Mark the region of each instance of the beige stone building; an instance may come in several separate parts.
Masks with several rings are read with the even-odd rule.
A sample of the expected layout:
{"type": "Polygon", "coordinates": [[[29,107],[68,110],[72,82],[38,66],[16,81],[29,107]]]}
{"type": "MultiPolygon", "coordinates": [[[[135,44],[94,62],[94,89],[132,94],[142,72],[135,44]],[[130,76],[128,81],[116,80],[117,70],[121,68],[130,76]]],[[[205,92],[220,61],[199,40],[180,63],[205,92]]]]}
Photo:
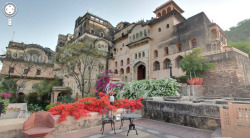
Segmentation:
{"type": "MultiPolygon", "coordinates": [[[[183,57],[195,48],[200,48],[204,54],[215,51],[220,51],[225,49],[227,45],[227,41],[222,29],[216,24],[211,22],[208,18],[205,13],[201,12],[187,19],[181,15],[184,12],[174,1],[170,0],[156,8],[154,12],[156,16],[146,21],[143,20],[135,23],[121,22],[114,27],[107,21],[91,13],[87,13],[76,20],[75,25],[74,34],[60,35],[58,37],[57,49],[72,43],[77,42],[89,43],[89,45],[97,50],[103,51],[111,56],[111,58],[99,60],[101,61],[100,67],[96,67],[95,71],[91,77],[92,89],[97,75],[105,70],[109,70],[114,72],[113,78],[126,82],[134,80],[167,78],[170,77],[170,62],[172,67],[173,76],[179,77],[185,74],[179,67],[181,61],[183,57]]],[[[73,78],[61,71],[57,73],[59,77],[63,79],[64,86],[72,87],[73,91],[77,93],[80,92],[73,78]]]]}
{"type": "MultiPolygon", "coordinates": [[[[75,25],[74,34],[61,35],[61,33],[58,37],[58,42],[56,50],[58,51],[60,48],[77,42],[80,42],[88,45],[90,49],[93,49],[100,53],[104,56],[108,56],[110,48],[113,47],[113,41],[112,43],[113,38],[114,28],[109,22],[95,15],[88,13],[87,12],[84,16],[78,17],[75,23],[75,25]]],[[[96,81],[97,76],[101,73],[103,73],[106,69],[107,71],[109,61],[105,58],[99,58],[96,64],[92,67],[90,69],[91,75],[89,72],[89,67],[87,67],[87,71],[85,73],[85,84],[84,89],[87,93],[91,88],[94,88],[96,81]],[[89,80],[90,77],[90,82],[89,80]]],[[[71,74],[64,68],[59,68],[61,69],[57,71],[56,70],[55,75],[63,80],[63,86],[66,87],[71,87],[73,91],[73,96],[76,97],[81,95],[81,93],[79,87],[74,77],[75,76],[71,74]]],[[[55,65],[55,68],[57,68],[57,65],[55,65]]],[[[83,63],[80,64],[83,65],[83,63]]]]}
{"type": "MultiPolygon", "coordinates": [[[[244,66],[238,69],[236,75],[237,79],[246,84],[249,84],[250,73],[247,71],[250,67],[248,56],[237,49],[231,49],[227,44],[227,40],[223,31],[217,24],[210,21],[204,12],[202,12],[186,19],[182,14],[184,12],[174,1],[170,0],[156,8],[154,12],[156,15],[149,20],[132,23],[126,22],[120,22],[114,27],[106,20],[88,12],[83,16],[78,17],[75,22],[74,33],[65,35],[59,34],[56,52],[62,47],[78,42],[86,43],[90,48],[100,52],[109,58],[102,58],[98,60],[96,65],[92,69],[92,73],[86,72],[86,78],[90,78],[90,82],[85,78],[85,92],[94,87],[97,76],[107,70],[114,72],[113,76],[114,81],[120,81],[128,82],[133,80],[170,78],[170,63],[172,66],[172,75],[178,77],[185,74],[179,67],[182,59],[185,55],[191,52],[195,48],[200,48],[203,55],[220,65],[221,59],[225,60],[230,56],[230,51],[244,57],[244,64],[239,64],[239,67],[244,66]],[[227,56],[217,60],[215,54],[224,54],[227,56]],[[239,74],[244,71],[244,75],[239,74]]],[[[63,87],[71,87],[73,91],[73,96],[77,98],[81,93],[73,75],[69,73],[64,69],[53,63],[52,53],[54,52],[47,48],[43,48],[37,45],[27,45],[20,43],[10,42],[7,51],[6,57],[2,58],[3,66],[2,74],[15,76],[15,73],[25,72],[25,67],[23,63],[29,61],[34,62],[37,68],[32,68],[27,75],[28,79],[25,81],[25,85],[19,85],[21,92],[26,93],[32,91],[32,85],[44,78],[49,78],[60,77],[63,81],[63,87]],[[13,59],[15,60],[14,72],[10,64],[13,59]]],[[[218,73],[224,70],[216,69],[218,73]]],[[[225,80],[230,76],[226,75],[225,80]]],[[[217,77],[219,74],[213,73],[217,77]]],[[[209,82],[205,77],[205,82],[209,82]]]]}
{"type": "Polygon", "coordinates": [[[51,49],[47,48],[43,48],[42,46],[34,44],[27,44],[14,42],[10,41],[8,47],[5,49],[7,50],[6,54],[1,56],[1,60],[3,64],[2,67],[0,74],[8,78],[18,80],[17,83],[17,90],[18,88],[20,94],[27,94],[34,91],[32,87],[33,87],[34,84],[38,83],[44,79],[52,79],[54,78],[53,59],[53,53],[54,53],[51,49]]]}
{"type": "Polygon", "coordinates": [[[202,12],[187,19],[182,16],[183,11],[174,1],[170,0],[155,9],[156,18],[152,18],[151,20],[141,21],[134,23],[121,22],[115,27],[114,42],[113,40],[114,45],[110,52],[113,53],[113,58],[110,63],[110,68],[116,75],[121,77],[121,80],[126,82],[134,80],[166,78],[170,77],[170,70],[169,65],[172,64],[173,76],[179,77],[185,74],[179,67],[181,59],[194,48],[201,48],[202,52],[209,52],[217,50],[222,50],[227,44],[226,38],[221,28],[216,24],[211,22],[203,12],[202,12]],[[216,37],[218,42],[215,44],[216,37]]]}

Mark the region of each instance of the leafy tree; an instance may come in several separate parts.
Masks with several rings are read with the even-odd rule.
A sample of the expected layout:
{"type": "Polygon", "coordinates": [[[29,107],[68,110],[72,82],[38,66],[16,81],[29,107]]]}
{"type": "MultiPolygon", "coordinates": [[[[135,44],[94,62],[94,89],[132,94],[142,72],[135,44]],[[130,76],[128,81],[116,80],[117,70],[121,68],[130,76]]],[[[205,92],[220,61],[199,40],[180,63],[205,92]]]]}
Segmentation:
{"type": "Polygon", "coordinates": [[[53,79],[55,80],[51,80],[45,79],[42,81],[33,85],[32,87],[34,90],[34,92],[30,93],[27,97],[28,103],[31,104],[38,104],[39,106],[44,107],[48,104],[50,103],[50,95],[54,86],[60,86],[60,79],[58,78],[53,79]]]}
{"type": "Polygon", "coordinates": [[[34,84],[33,86],[34,92],[36,92],[40,98],[46,95],[50,95],[50,93],[51,93],[54,86],[60,86],[60,80],[57,78],[53,79],[55,80],[50,80],[46,79],[39,83],[34,84]]]}
{"type": "Polygon", "coordinates": [[[82,97],[84,97],[84,94],[87,93],[87,95],[90,91],[91,85],[91,76],[93,69],[99,65],[100,64],[99,59],[105,57],[103,52],[99,51],[85,43],[85,44],[79,42],[77,43],[71,44],[60,48],[58,52],[55,55],[57,64],[61,70],[62,71],[63,71],[68,75],[73,77],[78,87],[82,93],[82,97]],[[89,81],[88,87],[88,91],[85,91],[85,81],[89,81]]]}
{"type": "Polygon", "coordinates": [[[214,68],[214,64],[212,63],[208,63],[204,61],[208,60],[206,58],[201,56],[201,50],[199,49],[194,49],[193,52],[185,56],[182,60],[180,66],[182,70],[186,72],[186,76],[187,74],[192,80],[192,77],[201,77],[203,73],[210,69],[212,69],[214,68]]]}
{"type": "Polygon", "coordinates": [[[249,40],[250,34],[250,19],[246,19],[242,21],[237,24],[237,26],[233,27],[230,28],[230,31],[225,31],[226,37],[227,35],[227,40],[233,42],[241,41],[245,41],[249,40]]]}
{"type": "Polygon", "coordinates": [[[229,42],[229,45],[232,47],[234,47],[246,53],[250,56],[250,42],[246,41],[239,41],[237,42],[229,42]]]}

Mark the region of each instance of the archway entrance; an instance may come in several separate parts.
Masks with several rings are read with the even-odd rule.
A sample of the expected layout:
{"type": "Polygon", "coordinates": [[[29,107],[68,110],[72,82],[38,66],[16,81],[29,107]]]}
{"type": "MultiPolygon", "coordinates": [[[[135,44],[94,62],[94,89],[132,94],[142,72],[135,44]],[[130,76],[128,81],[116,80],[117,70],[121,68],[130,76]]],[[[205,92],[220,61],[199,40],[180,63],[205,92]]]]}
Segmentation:
{"type": "Polygon", "coordinates": [[[140,65],[137,70],[137,80],[141,80],[146,79],[146,69],[144,65],[140,65]]]}

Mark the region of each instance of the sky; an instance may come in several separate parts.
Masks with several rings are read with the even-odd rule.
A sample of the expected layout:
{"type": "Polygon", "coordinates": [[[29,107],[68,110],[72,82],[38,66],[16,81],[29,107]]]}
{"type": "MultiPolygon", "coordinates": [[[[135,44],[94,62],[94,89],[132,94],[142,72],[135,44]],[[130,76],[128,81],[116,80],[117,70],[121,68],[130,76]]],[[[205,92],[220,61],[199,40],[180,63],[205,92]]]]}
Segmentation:
{"type": "MultiPolygon", "coordinates": [[[[155,16],[153,12],[155,8],[166,2],[168,0],[0,0],[0,9],[8,2],[14,3],[18,8],[18,13],[12,18],[12,26],[8,26],[8,21],[9,17],[7,17],[2,13],[0,13],[0,53],[3,54],[10,40],[18,42],[23,42],[30,45],[31,43],[38,44],[44,47],[48,47],[55,51],[58,34],[62,34],[73,33],[75,21],[79,16],[83,16],[87,11],[96,15],[110,22],[115,27],[120,21],[127,21],[131,23],[143,19],[147,20],[155,16]]],[[[250,1],[248,0],[173,0],[185,11],[183,15],[186,19],[201,12],[205,12],[209,19],[219,25],[224,30],[236,25],[240,21],[250,18],[250,7],[249,9],[250,1]]]]}

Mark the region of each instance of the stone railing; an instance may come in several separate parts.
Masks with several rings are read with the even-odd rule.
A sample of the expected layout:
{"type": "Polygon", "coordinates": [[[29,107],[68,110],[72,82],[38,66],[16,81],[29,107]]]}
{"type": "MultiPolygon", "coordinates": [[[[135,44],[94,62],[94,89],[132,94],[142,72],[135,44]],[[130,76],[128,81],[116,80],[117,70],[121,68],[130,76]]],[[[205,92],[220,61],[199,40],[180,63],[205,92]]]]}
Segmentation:
{"type": "Polygon", "coordinates": [[[205,56],[215,54],[222,53],[230,51],[233,51],[247,57],[249,57],[249,55],[248,54],[243,52],[236,48],[230,47],[232,48],[221,49],[223,50],[217,50],[216,52],[216,50],[208,52],[204,52],[200,55],[205,56]]]}
{"type": "Polygon", "coordinates": [[[229,102],[228,104],[228,108],[226,109],[222,107],[220,107],[220,111],[221,127],[221,132],[223,137],[248,138],[250,135],[250,105],[249,101],[248,103],[241,102],[243,103],[233,103],[229,102]]]}

